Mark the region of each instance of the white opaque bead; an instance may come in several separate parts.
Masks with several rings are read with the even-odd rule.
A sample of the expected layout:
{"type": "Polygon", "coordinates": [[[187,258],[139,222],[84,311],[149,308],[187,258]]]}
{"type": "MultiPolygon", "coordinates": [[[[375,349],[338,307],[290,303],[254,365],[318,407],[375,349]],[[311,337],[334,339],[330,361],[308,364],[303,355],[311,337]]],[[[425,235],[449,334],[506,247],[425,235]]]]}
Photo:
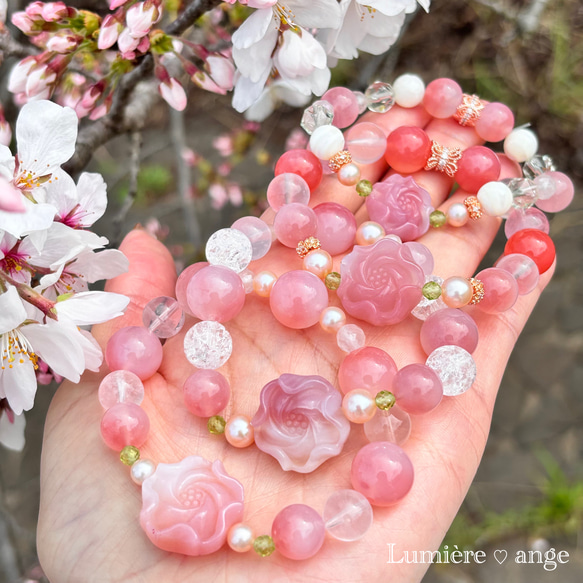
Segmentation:
{"type": "Polygon", "coordinates": [[[357,184],[360,179],[361,174],[360,170],[357,165],[353,163],[349,163],[341,167],[337,174],[340,183],[346,186],[353,186],[357,184]]]}
{"type": "Polygon", "coordinates": [[[504,152],[508,157],[517,162],[522,163],[532,158],[536,153],[538,149],[538,139],[535,133],[530,130],[523,128],[519,128],[513,130],[506,138],[504,142],[504,152]]]}
{"type": "Polygon", "coordinates": [[[253,545],[254,533],[250,526],[243,523],[237,523],[230,528],[227,535],[227,542],[230,548],[235,551],[240,553],[250,551],[253,545]]]}
{"type": "Polygon", "coordinates": [[[333,537],[342,541],[354,541],[360,539],[369,529],[373,521],[373,513],[372,508],[366,497],[362,494],[354,490],[348,489],[335,491],[326,501],[322,515],[327,532],[333,537]]]}
{"type": "Polygon", "coordinates": [[[468,211],[465,205],[461,203],[455,203],[450,206],[447,212],[447,220],[449,225],[456,227],[460,227],[466,224],[469,218],[468,211]]]}
{"type": "Polygon", "coordinates": [[[344,150],[345,140],[342,131],[336,127],[331,126],[321,126],[317,128],[311,136],[309,143],[311,151],[315,155],[321,160],[328,160],[338,152],[344,150]]]}
{"type": "Polygon", "coordinates": [[[481,203],[482,209],[487,215],[492,216],[502,217],[512,208],[513,198],[512,192],[508,186],[502,182],[493,181],[485,184],[480,188],[477,194],[478,201],[481,203]]]}
{"type": "Polygon", "coordinates": [[[148,459],[140,459],[134,463],[131,467],[131,478],[135,484],[141,485],[147,478],[153,474],[155,470],[155,466],[154,462],[148,459]]]}
{"type": "Polygon", "coordinates": [[[392,86],[395,94],[395,101],[397,105],[406,108],[412,108],[422,103],[425,91],[425,85],[422,79],[418,75],[410,74],[404,74],[396,79],[392,86]]]}
{"type": "Polygon", "coordinates": [[[345,352],[349,353],[364,346],[366,339],[364,331],[359,326],[352,324],[341,326],[336,336],[338,347],[345,352]]]}

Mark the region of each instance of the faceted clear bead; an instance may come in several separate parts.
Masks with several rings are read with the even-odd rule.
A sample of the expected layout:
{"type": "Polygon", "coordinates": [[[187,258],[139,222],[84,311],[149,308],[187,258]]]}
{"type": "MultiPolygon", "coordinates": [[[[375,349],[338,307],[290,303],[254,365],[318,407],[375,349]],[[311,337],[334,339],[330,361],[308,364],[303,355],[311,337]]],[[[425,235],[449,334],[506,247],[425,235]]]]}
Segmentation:
{"type": "Polygon", "coordinates": [[[527,209],[533,206],[538,198],[536,188],[532,180],[524,178],[515,178],[513,179],[506,179],[502,181],[510,188],[513,196],[513,207],[520,209],[527,209]]]}
{"type": "Polygon", "coordinates": [[[396,405],[387,410],[378,410],[372,419],[368,421],[364,424],[364,431],[367,438],[370,442],[379,441],[387,441],[397,445],[401,445],[406,442],[410,435],[411,431],[411,420],[409,414],[404,411],[396,405]]]}
{"type": "Polygon", "coordinates": [[[185,319],[185,315],[177,300],[173,298],[165,296],[160,296],[150,301],[145,307],[142,314],[142,321],[145,327],[159,338],[169,338],[176,335],[182,329],[185,319]]]}
{"type": "Polygon", "coordinates": [[[224,228],[215,232],[208,240],[205,251],[208,262],[212,265],[217,265],[226,267],[233,270],[238,273],[245,269],[251,263],[253,252],[252,245],[248,237],[240,231],[230,228],[224,228]]]}
{"type": "Polygon", "coordinates": [[[359,492],[351,489],[344,489],[335,492],[327,499],[322,515],[327,532],[333,537],[342,541],[354,541],[360,539],[369,529],[373,521],[373,513],[371,505],[365,496],[359,492]]]}
{"type": "MultiPolygon", "coordinates": [[[[444,302],[441,296],[435,300],[430,300],[422,296],[422,298],[416,307],[410,312],[414,317],[420,320],[425,320],[432,314],[441,309],[447,308],[447,306],[444,302]]],[[[443,284],[444,280],[438,276],[431,275],[426,277],[426,282],[434,282],[441,286],[443,284]]]]}
{"type": "Polygon", "coordinates": [[[184,341],[184,350],[187,358],[195,367],[203,369],[216,369],[223,365],[229,358],[232,352],[232,339],[229,333],[224,326],[217,322],[213,321],[201,321],[194,325],[186,334],[184,341]]]}
{"type": "Polygon", "coordinates": [[[332,104],[325,100],[318,100],[304,110],[300,124],[303,129],[310,135],[319,127],[332,124],[334,116],[334,110],[332,104]]]}
{"type": "Polygon", "coordinates": [[[364,331],[358,326],[353,324],[349,324],[341,327],[336,336],[338,347],[345,352],[349,353],[363,347],[366,339],[364,331]]]}
{"type": "Polygon", "coordinates": [[[532,180],[548,171],[556,171],[556,167],[551,157],[547,155],[536,155],[524,163],[523,170],[524,177],[532,180]]]}
{"type": "Polygon", "coordinates": [[[119,403],[132,403],[139,406],[142,402],[144,397],[144,390],[143,383],[137,375],[127,370],[116,370],[105,376],[101,382],[98,391],[98,398],[100,403],[104,409],[108,409],[119,403]]]}
{"type": "Polygon", "coordinates": [[[362,114],[367,110],[368,106],[368,100],[366,96],[363,92],[359,91],[352,91],[355,96],[357,100],[359,114],[362,114]]]}
{"type": "Polygon", "coordinates": [[[391,109],[395,102],[395,94],[391,85],[380,81],[376,81],[370,85],[365,91],[365,95],[368,101],[367,106],[370,111],[378,113],[383,113],[391,109]]]}
{"type": "Polygon", "coordinates": [[[446,396],[457,396],[467,391],[472,385],[476,377],[477,372],[475,363],[471,355],[461,347],[449,345],[450,346],[442,346],[433,351],[426,360],[426,365],[434,370],[442,382],[443,386],[443,394],[446,396]]]}

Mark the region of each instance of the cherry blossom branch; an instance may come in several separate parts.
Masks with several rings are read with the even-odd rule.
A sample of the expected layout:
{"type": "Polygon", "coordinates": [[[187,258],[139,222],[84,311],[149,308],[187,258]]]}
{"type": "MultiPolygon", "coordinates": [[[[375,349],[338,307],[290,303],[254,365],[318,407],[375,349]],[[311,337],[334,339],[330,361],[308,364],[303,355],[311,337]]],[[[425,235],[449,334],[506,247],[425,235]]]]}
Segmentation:
{"type": "Polygon", "coordinates": [[[26,45],[14,39],[8,30],[5,28],[0,34],[0,51],[5,59],[11,57],[25,58],[25,57],[37,54],[38,50],[34,47],[30,45],[26,45]]]}
{"type": "Polygon", "coordinates": [[[15,287],[19,295],[22,299],[38,308],[46,316],[52,319],[56,320],[58,319],[56,311],[54,307],[56,303],[37,292],[29,286],[23,283],[14,280],[6,272],[0,272],[0,280],[3,284],[7,283],[15,287]]]}

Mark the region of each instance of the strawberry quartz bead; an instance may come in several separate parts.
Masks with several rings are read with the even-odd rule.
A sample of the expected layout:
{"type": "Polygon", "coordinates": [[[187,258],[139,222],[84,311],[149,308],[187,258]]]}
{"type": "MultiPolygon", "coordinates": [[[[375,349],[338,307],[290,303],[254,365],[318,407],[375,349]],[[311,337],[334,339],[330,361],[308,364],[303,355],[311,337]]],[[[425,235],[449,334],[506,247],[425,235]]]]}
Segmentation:
{"type": "Polygon", "coordinates": [[[424,364],[415,363],[406,366],[399,370],[393,381],[392,390],[399,407],[408,413],[414,415],[427,413],[439,405],[443,396],[443,388],[441,380],[433,370],[424,364]]]}
{"type": "Polygon", "coordinates": [[[503,255],[494,266],[505,270],[513,275],[518,285],[519,291],[519,295],[526,295],[535,289],[539,280],[539,274],[537,266],[531,258],[525,255],[517,254],[503,255]]]}
{"type": "Polygon", "coordinates": [[[484,289],[484,298],[476,305],[479,309],[487,313],[493,314],[503,312],[509,309],[515,304],[519,294],[519,290],[518,285],[513,275],[506,270],[494,267],[486,269],[477,274],[475,278],[483,283],[484,289]]]}
{"type": "Polygon", "coordinates": [[[323,519],[312,507],[302,504],[293,504],[286,507],[277,514],[273,522],[271,533],[276,550],[284,556],[290,559],[299,560],[307,559],[315,555],[323,545],[326,531],[323,519]]]}
{"type": "Polygon", "coordinates": [[[512,112],[506,105],[496,102],[492,102],[485,105],[475,126],[476,133],[485,141],[494,143],[505,139],[513,129],[514,125],[514,116],[512,112]]]}
{"type": "Polygon", "coordinates": [[[391,132],[388,137],[385,154],[385,160],[396,172],[408,174],[415,172],[424,168],[431,153],[431,140],[425,131],[417,127],[409,126],[402,126],[391,132]]]}
{"type": "Polygon", "coordinates": [[[343,129],[353,124],[356,120],[359,114],[358,100],[352,91],[343,87],[334,87],[324,93],[321,99],[328,102],[333,106],[334,114],[332,124],[338,128],[343,129]]]}
{"type": "Polygon", "coordinates": [[[187,296],[187,287],[195,273],[204,267],[208,266],[209,262],[197,262],[185,268],[180,274],[177,279],[175,290],[176,298],[181,309],[189,315],[193,315],[188,305],[187,296]]]}
{"type": "Polygon", "coordinates": [[[545,273],[552,265],[556,256],[555,249],[552,239],[544,232],[534,229],[524,229],[512,235],[506,244],[504,251],[504,255],[516,253],[526,255],[532,259],[536,264],[540,274],[545,273]]]}
{"type": "Polygon", "coordinates": [[[187,378],[183,387],[183,393],[185,405],[190,412],[196,416],[205,418],[218,414],[225,409],[229,401],[230,395],[230,389],[228,381],[222,374],[215,370],[209,369],[199,369],[187,378]]]}
{"type": "Polygon", "coordinates": [[[137,326],[121,328],[109,339],[105,353],[105,358],[110,371],[121,370],[128,370],[134,373],[143,381],[148,379],[156,373],[162,361],[163,353],[162,346],[159,339],[145,328],[137,326]]]}
{"type": "Polygon", "coordinates": [[[498,180],[501,169],[501,164],[496,154],[488,148],[481,146],[473,146],[464,151],[461,159],[458,163],[458,169],[455,178],[460,187],[467,192],[472,193],[476,193],[484,184],[498,180]]]}
{"type": "Polygon", "coordinates": [[[439,78],[428,84],[425,90],[423,101],[423,105],[428,113],[435,118],[444,119],[454,115],[458,107],[462,102],[463,92],[458,83],[451,79],[445,78],[439,78]]]}
{"type": "Polygon", "coordinates": [[[322,249],[324,249],[333,256],[344,252],[353,246],[357,229],[356,220],[353,213],[346,207],[334,202],[326,202],[316,206],[313,210],[317,218],[317,227],[316,236],[320,241],[322,249]]]}
{"type": "Polygon", "coordinates": [[[149,419],[147,415],[140,406],[133,403],[118,403],[107,410],[102,417],[101,426],[101,434],[105,444],[113,450],[120,451],[127,445],[132,445],[136,447],[141,447],[145,442],[148,436],[150,425],[149,419]]]}
{"type": "Polygon", "coordinates": [[[468,353],[473,353],[477,347],[478,343],[478,328],[473,318],[464,312],[458,309],[447,308],[438,311],[427,318],[423,323],[420,333],[420,341],[423,349],[427,355],[431,354],[434,350],[441,346],[452,345],[458,346],[465,349],[468,353]]]}
{"type": "Polygon", "coordinates": [[[550,179],[554,182],[554,192],[550,197],[542,199],[540,195],[536,203],[537,207],[546,212],[551,212],[555,213],[564,210],[572,202],[574,195],[574,186],[569,177],[562,173],[553,171],[544,173],[544,175],[535,179],[536,187],[543,179],[547,181],[550,179]]]}
{"type": "Polygon", "coordinates": [[[371,164],[381,159],[385,153],[386,145],[386,136],[384,131],[376,124],[369,122],[363,122],[355,125],[348,130],[346,137],[346,149],[350,151],[353,160],[358,163],[365,164],[371,164]]]}
{"type": "Polygon", "coordinates": [[[275,167],[275,176],[285,173],[291,173],[296,174],[305,180],[311,192],[313,192],[321,182],[323,172],[321,162],[314,154],[304,149],[296,149],[285,152],[279,159],[275,167]]]}
{"type": "Polygon", "coordinates": [[[343,360],[338,371],[338,379],[341,391],[345,394],[356,389],[367,389],[373,396],[380,391],[389,389],[397,372],[397,366],[389,354],[379,348],[368,346],[350,352],[343,360]]]}
{"type": "Polygon", "coordinates": [[[311,236],[315,236],[317,231],[317,217],[314,211],[306,205],[297,203],[292,203],[283,206],[277,213],[273,224],[276,237],[283,245],[292,248],[296,248],[298,242],[311,236]]]}

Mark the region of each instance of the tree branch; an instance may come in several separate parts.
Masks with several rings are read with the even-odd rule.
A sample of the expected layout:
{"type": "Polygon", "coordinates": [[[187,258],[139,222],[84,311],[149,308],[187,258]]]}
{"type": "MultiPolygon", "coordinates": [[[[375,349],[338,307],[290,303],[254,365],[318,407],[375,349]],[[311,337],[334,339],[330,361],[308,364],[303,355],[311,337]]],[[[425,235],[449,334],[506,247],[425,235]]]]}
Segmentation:
{"type": "Polygon", "coordinates": [[[14,39],[8,30],[5,28],[0,34],[0,51],[5,59],[11,57],[23,58],[37,54],[38,54],[38,50],[31,45],[25,45],[14,39]]]}

